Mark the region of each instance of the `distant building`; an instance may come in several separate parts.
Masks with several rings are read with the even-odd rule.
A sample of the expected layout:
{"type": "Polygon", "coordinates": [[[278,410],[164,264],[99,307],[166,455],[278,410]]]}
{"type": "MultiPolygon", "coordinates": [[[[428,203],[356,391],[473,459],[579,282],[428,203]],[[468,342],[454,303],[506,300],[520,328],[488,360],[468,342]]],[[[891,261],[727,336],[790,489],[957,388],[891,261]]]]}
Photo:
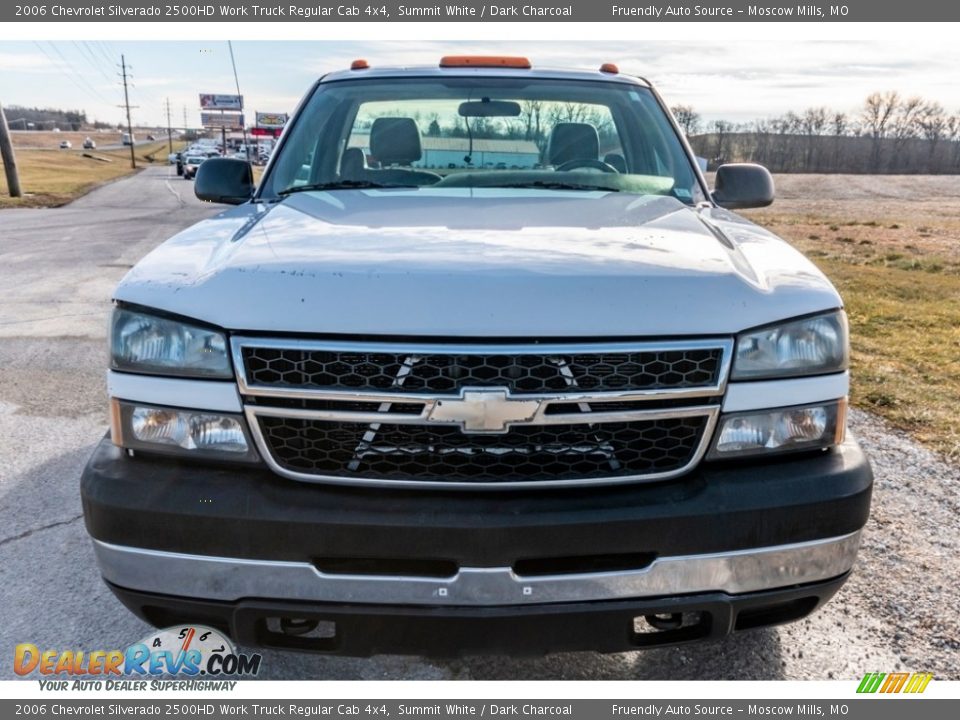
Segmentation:
{"type": "MultiPolygon", "coordinates": [[[[527,169],[532,168],[540,162],[540,152],[535,142],[527,140],[495,139],[474,139],[472,147],[471,166],[476,168],[527,169]]],[[[462,168],[466,165],[465,159],[471,146],[467,137],[445,137],[423,136],[421,140],[423,155],[419,162],[413,163],[413,167],[440,169],[452,167],[462,168]]],[[[350,146],[362,148],[366,155],[370,157],[369,144],[369,134],[356,134],[351,137],[350,146]]]]}

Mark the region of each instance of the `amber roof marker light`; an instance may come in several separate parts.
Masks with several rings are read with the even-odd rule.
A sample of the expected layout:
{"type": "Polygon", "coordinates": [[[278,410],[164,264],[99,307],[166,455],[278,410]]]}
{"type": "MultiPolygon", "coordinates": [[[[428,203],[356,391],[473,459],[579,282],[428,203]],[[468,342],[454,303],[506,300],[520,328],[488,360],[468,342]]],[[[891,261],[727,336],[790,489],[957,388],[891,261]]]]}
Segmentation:
{"type": "Polygon", "coordinates": [[[440,67],[444,68],[461,67],[499,67],[525,69],[530,69],[532,65],[529,59],[524,57],[494,56],[451,56],[443,56],[440,61],[440,67]]]}
{"type": "Polygon", "coordinates": [[[600,72],[611,74],[619,74],[619,69],[617,65],[613,63],[604,63],[599,67],[600,72]]]}
{"type": "Polygon", "coordinates": [[[367,60],[363,59],[356,59],[351,63],[350,68],[352,70],[362,70],[369,69],[370,66],[367,60]]]}

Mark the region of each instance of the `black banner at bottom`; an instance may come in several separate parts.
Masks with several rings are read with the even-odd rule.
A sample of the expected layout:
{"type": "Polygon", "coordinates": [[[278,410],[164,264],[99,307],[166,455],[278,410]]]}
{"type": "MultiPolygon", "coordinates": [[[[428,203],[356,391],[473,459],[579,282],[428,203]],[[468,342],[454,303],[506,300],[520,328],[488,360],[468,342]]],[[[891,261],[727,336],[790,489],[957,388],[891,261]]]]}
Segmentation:
{"type": "Polygon", "coordinates": [[[628,718],[727,717],[757,717],[842,718],[846,720],[902,720],[908,712],[911,720],[937,719],[960,716],[960,700],[897,696],[876,697],[844,700],[656,700],[619,700],[601,699],[579,700],[427,700],[280,700],[276,699],[248,700],[206,698],[192,699],[122,699],[88,700],[60,699],[0,700],[0,717],[140,717],[144,716],[202,718],[270,717],[349,718],[353,720],[381,719],[438,718],[444,720],[455,718],[573,718],[579,720],[596,720],[628,718]]]}

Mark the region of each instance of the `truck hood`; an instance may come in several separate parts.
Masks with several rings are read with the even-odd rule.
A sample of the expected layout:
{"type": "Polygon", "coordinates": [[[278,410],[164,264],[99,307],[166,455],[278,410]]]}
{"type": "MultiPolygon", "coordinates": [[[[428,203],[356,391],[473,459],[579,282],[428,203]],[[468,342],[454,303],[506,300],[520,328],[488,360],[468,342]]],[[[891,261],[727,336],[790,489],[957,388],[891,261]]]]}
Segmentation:
{"type": "Polygon", "coordinates": [[[693,209],[671,198],[602,192],[454,188],[438,189],[358,190],[296,193],[280,203],[240,205],[183,231],[154,250],[131,270],[116,290],[116,299],[191,317],[231,330],[317,334],[541,338],[670,336],[725,334],[842,305],[837,293],[817,268],[781,239],[733,214],[716,208],[693,209]]]}

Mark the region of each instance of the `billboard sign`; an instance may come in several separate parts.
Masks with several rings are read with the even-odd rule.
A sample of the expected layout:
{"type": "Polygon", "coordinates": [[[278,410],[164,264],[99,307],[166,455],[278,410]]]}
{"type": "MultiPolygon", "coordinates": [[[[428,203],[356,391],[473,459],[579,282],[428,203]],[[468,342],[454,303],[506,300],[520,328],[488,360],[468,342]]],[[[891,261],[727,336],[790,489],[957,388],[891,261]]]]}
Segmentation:
{"type": "Polygon", "coordinates": [[[234,113],[225,113],[201,112],[201,123],[204,128],[232,130],[242,130],[244,126],[244,119],[243,115],[234,113]]]}
{"type": "Polygon", "coordinates": [[[201,110],[223,110],[242,111],[243,100],[241,95],[222,94],[199,94],[201,110]]]}
{"type": "Polygon", "coordinates": [[[276,129],[284,127],[287,121],[287,115],[282,113],[256,112],[256,127],[261,128],[276,129]]]}

